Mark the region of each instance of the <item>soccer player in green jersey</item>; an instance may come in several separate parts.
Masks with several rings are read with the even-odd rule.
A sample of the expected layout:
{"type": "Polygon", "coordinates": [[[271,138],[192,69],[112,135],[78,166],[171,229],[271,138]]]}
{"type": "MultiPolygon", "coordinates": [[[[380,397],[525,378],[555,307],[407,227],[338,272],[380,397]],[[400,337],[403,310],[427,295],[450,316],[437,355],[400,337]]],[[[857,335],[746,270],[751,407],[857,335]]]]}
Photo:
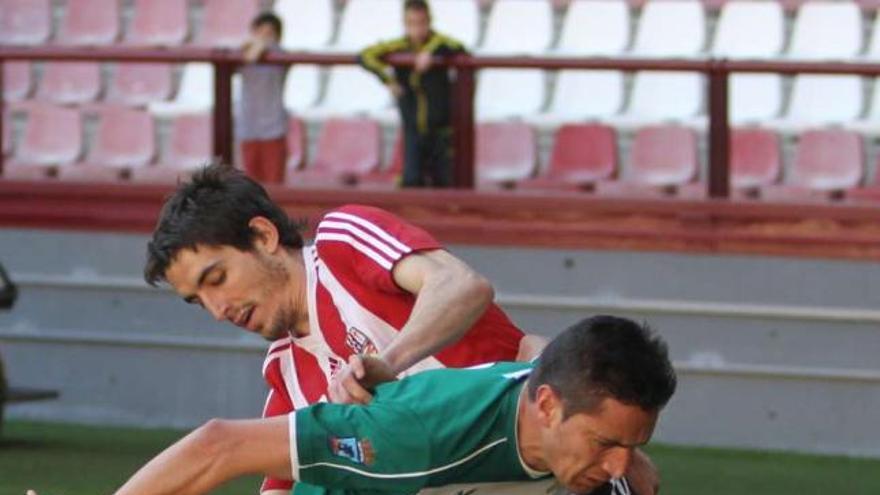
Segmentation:
{"type": "Polygon", "coordinates": [[[660,412],[675,391],[676,379],[664,341],[644,326],[623,318],[597,316],[580,322],[553,339],[536,363],[499,363],[466,369],[447,369],[428,371],[377,387],[370,405],[317,404],[280,418],[230,421],[215,420],[207,423],[149,462],[116,493],[122,495],[201,494],[234,477],[255,472],[298,481],[293,493],[381,493],[414,494],[426,488],[454,486],[465,493],[480,493],[482,486],[504,482],[529,482],[553,478],[568,491],[583,495],[624,475],[635,448],[649,442],[660,412]]]}

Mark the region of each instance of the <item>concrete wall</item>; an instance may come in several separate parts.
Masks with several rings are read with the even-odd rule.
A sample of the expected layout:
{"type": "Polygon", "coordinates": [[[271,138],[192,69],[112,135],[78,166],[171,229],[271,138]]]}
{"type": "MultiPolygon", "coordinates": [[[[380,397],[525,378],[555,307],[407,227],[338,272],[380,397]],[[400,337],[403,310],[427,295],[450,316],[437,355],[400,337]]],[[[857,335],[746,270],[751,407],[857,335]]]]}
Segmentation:
{"type": "MultiPolygon", "coordinates": [[[[693,445],[739,446],[880,456],[880,431],[874,426],[880,410],[880,322],[880,266],[871,263],[755,257],[468,247],[458,246],[452,249],[495,283],[499,301],[523,329],[550,336],[588,314],[615,313],[647,320],[667,338],[680,375],[680,388],[657,430],[658,440],[693,445]]],[[[9,416],[120,424],[190,426],[212,416],[243,417],[259,414],[265,390],[259,372],[265,344],[181,302],[169,292],[148,288],[139,279],[146,236],[16,230],[0,230],[0,257],[21,287],[20,301],[12,313],[0,314],[0,348],[13,384],[61,389],[60,401],[11,407],[9,416]]]]}

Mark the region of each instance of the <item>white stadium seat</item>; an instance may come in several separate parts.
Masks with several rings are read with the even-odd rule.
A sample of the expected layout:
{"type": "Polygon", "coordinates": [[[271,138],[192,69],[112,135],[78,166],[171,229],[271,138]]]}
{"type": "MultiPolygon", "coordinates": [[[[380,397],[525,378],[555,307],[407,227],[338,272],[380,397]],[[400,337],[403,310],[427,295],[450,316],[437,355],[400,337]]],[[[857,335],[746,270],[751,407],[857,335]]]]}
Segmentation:
{"type": "Polygon", "coordinates": [[[474,49],[479,40],[479,8],[475,0],[436,0],[431,3],[433,25],[437,31],[454,38],[461,42],[470,50],[474,49]]]}
{"type": "Polygon", "coordinates": [[[348,0],[342,13],[337,40],[333,46],[336,50],[345,51],[359,51],[367,46],[383,40],[395,38],[403,35],[402,4],[399,0],[348,0]]]}
{"type": "Polygon", "coordinates": [[[320,93],[321,87],[321,75],[320,70],[317,66],[309,65],[294,65],[289,69],[285,83],[284,94],[284,103],[285,107],[289,112],[297,113],[305,109],[311,108],[316,102],[320,93]]]}
{"type": "Polygon", "coordinates": [[[546,80],[544,71],[537,69],[492,69],[479,71],[476,95],[476,118],[481,121],[515,118],[519,118],[538,113],[544,105],[546,80]]]}
{"type": "Polygon", "coordinates": [[[359,114],[367,114],[385,111],[391,104],[390,92],[373,74],[358,66],[334,66],[330,70],[326,89],[326,93],[319,106],[302,110],[301,114],[307,117],[316,118],[321,118],[359,114]]]}
{"type": "Polygon", "coordinates": [[[286,50],[294,51],[299,50],[316,50],[325,47],[332,38],[334,22],[334,0],[275,0],[274,10],[282,20],[283,26],[283,33],[280,45],[286,50]]]}
{"type": "Polygon", "coordinates": [[[643,9],[637,33],[633,51],[637,56],[668,57],[681,57],[694,56],[700,53],[705,45],[706,25],[702,2],[698,0],[670,0],[668,1],[654,1],[646,3],[643,9]]]}
{"type": "Polygon", "coordinates": [[[613,55],[623,53],[626,49],[630,40],[630,18],[629,7],[625,1],[593,0],[577,0],[570,5],[562,25],[559,43],[556,52],[562,55],[586,56],[591,55],[613,55]]]}
{"type": "Polygon", "coordinates": [[[537,55],[542,54],[549,48],[553,35],[553,14],[550,2],[530,0],[505,0],[495,2],[488,19],[485,40],[479,52],[488,54],[523,55],[537,55]]]}
{"type": "Polygon", "coordinates": [[[149,103],[149,111],[159,117],[170,117],[183,114],[207,112],[213,107],[213,98],[214,78],[213,67],[206,63],[189,63],[184,66],[178,90],[173,100],[149,103]]]}

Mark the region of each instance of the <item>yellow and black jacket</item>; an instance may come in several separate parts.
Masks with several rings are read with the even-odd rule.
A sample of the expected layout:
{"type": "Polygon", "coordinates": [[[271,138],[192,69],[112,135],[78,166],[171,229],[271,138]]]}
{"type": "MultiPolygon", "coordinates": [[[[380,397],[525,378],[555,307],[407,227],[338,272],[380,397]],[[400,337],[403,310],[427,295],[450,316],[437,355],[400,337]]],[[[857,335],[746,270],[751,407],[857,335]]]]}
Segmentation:
{"type": "Polygon", "coordinates": [[[359,54],[359,60],[362,66],[376,75],[386,84],[395,79],[404,91],[398,102],[404,126],[413,126],[421,133],[437,130],[450,125],[452,88],[448,67],[432,67],[426,72],[419,74],[410,67],[391,67],[382,60],[385,56],[395,53],[417,53],[428,51],[435,55],[448,55],[465,52],[463,45],[456,40],[436,32],[432,31],[424,44],[420,46],[413,43],[406,37],[381,42],[366,48],[359,54]]]}

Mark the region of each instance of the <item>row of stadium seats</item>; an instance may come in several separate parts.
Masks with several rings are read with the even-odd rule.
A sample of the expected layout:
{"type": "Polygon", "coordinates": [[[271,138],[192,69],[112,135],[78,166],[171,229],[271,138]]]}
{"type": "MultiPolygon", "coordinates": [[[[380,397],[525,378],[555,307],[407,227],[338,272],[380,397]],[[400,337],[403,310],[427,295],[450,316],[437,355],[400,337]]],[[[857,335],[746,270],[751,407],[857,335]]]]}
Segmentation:
{"type": "MultiPolygon", "coordinates": [[[[705,185],[697,181],[701,171],[696,132],[685,127],[669,125],[643,128],[636,131],[626,169],[619,158],[617,132],[609,126],[598,124],[569,124],[558,129],[547,165],[539,167],[536,130],[522,122],[480,123],[476,138],[476,168],[480,187],[495,188],[595,191],[601,194],[677,195],[696,198],[704,195],[705,185]]],[[[4,178],[158,182],[171,180],[208,160],[211,155],[210,121],[208,116],[182,116],[173,120],[168,153],[155,163],[157,145],[153,120],[147,111],[108,107],[102,110],[92,146],[86,158],[80,162],[83,146],[82,118],[77,110],[50,105],[31,108],[20,142],[3,172],[4,178]]],[[[821,198],[846,192],[856,197],[870,196],[879,186],[861,187],[866,175],[864,144],[859,134],[843,130],[815,130],[800,135],[789,171],[784,172],[780,138],[774,132],[758,129],[736,129],[731,136],[731,184],[737,195],[787,199],[821,198]]],[[[308,157],[305,124],[296,118],[290,120],[287,184],[294,186],[355,184],[364,185],[393,185],[402,168],[400,136],[396,138],[392,160],[383,166],[382,129],[377,122],[367,119],[328,119],[321,128],[314,157],[308,157]]],[[[9,149],[11,131],[4,132],[4,149],[9,149]]]]}

